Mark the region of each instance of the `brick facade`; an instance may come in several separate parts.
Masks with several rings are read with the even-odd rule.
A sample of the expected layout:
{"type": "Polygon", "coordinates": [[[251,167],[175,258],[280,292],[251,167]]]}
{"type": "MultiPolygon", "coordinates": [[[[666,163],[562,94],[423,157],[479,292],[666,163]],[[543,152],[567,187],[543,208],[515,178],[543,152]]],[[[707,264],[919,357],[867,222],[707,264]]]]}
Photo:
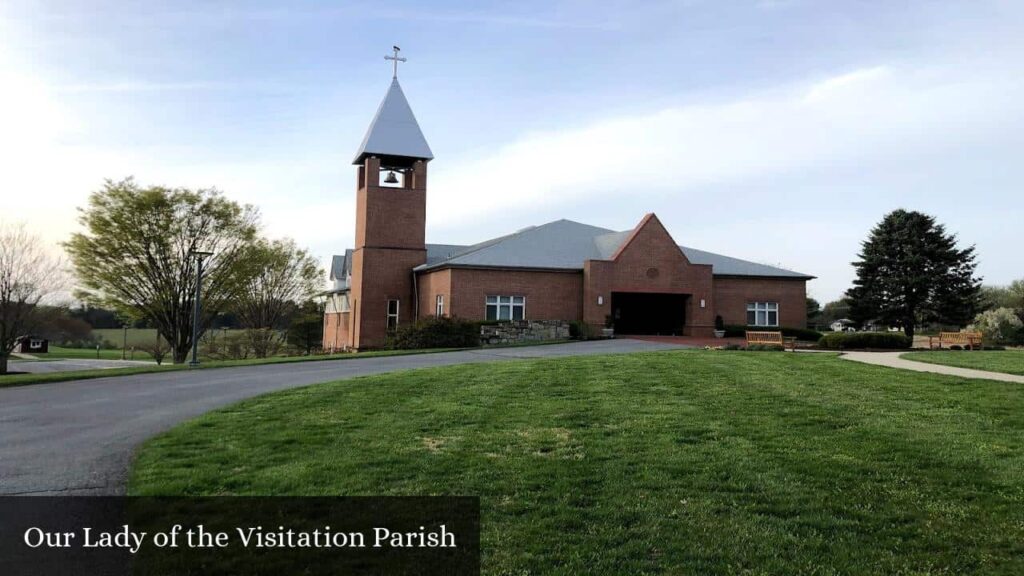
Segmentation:
{"type": "Polygon", "coordinates": [[[388,300],[399,300],[399,323],[407,323],[415,321],[416,302],[414,298],[413,268],[425,262],[426,164],[418,160],[405,175],[403,187],[397,188],[380,186],[380,160],[371,156],[359,167],[356,215],[356,247],[353,253],[352,283],[350,292],[351,318],[350,345],[355,348],[380,348],[386,343],[388,300]]]}
{"type": "MultiPolygon", "coordinates": [[[[448,273],[450,278],[447,301],[448,315],[470,320],[484,320],[486,311],[486,297],[490,295],[513,296],[524,296],[526,300],[525,307],[526,318],[532,320],[578,320],[581,314],[580,299],[582,288],[582,274],[577,271],[556,272],[544,271],[454,268],[440,271],[448,273]]],[[[432,276],[440,272],[420,276],[432,276]]]]}
{"type": "Polygon", "coordinates": [[[685,335],[711,335],[714,322],[712,266],[691,264],[655,215],[649,213],[610,260],[587,260],[584,265],[583,320],[595,327],[603,326],[607,315],[612,314],[612,292],[629,292],[679,294],[689,294],[684,310],[678,312],[685,315],[685,335]]]}
{"type": "Polygon", "coordinates": [[[722,316],[725,324],[746,325],[746,310],[748,302],[777,302],[779,306],[779,324],[783,326],[805,328],[807,323],[806,310],[806,281],[802,279],[729,277],[716,277],[714,281],[714,295],[717,314],[722,316]]]}
{"type": "Polygon", "coordinates": [[[350,313],[334,312],[325,313],[322,346],[326,350],[330,352],[344,349],[349,346],[351,341],[349,336],[350,326],[350,313]]]}

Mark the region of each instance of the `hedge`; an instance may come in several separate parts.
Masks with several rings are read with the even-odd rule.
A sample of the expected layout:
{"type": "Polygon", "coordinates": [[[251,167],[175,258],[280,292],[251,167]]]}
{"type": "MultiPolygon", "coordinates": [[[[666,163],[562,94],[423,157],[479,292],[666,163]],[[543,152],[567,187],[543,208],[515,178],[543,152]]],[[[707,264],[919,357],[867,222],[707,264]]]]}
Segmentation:
{"type": "Polygon", "coordinates": [[[432,317],[419,320],[415,323],[401,326],[387,338],[387,348],[396,349],[458,348],[475,347],[480,346],[480,323],[446,317],[432,317]]]}
{"type": "Polygon", "coordinates": [[[819,345],[824,348],[840,350],[847,349],[906,349],[911,347],[911,339],[901,333],[883,332],[836,332],[827,334],[819,340],[819,345]]]}
{"type": "Polygon", "coordinates": [[[776,327],[754,326],[732,325],[725,325],[726,337],[745,337],[745,331],[775,331],[782,332],[783,336],[788,337],[794,337],[799,340],[811,342],[817,342],[822,337],[822,333],[810,329],[791,327],[776,327]]]}

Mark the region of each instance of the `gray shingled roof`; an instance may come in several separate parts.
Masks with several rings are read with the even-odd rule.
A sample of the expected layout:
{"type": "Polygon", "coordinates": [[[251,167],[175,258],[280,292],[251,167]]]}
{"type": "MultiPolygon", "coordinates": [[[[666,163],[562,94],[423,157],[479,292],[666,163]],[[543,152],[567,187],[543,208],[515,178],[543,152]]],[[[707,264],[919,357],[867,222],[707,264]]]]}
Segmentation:
{"type": "MultiPolygon", "coordinates": [[[[563,219],[538,226],[528,227],[511,234],[472,245],[427,244],[427,262],[415,269],[421,271],[451,266],[581,270],[586,259],[608,260],[631,235],[632,229],[618,232],[563,219]]],[[[687,247],[679,246],[691,264],[712,265],[713,274],[721,276],[744,276],[809,279],[813,276],[776,267],[743,260],[687,247]]],[[[336,278],[335,269],[351,272],[352,249],[348,249],[344,256],[333,256],[331,278],[336,278]]]]}
{"type": "Polygon", "coordinates": [[[344,255],[334,255],[332,258],[329,280],[344,279],[351,273],[352,265],[352,255],[354,251],[353,249],[346,249],[344,255]]]}
{"type": "MultiPolygon", "coordinates": [[[[445,245],[428,245],[427,263],[417,267],[417,271],[450,266],[462,266],[581,270],[586,259],[610,259],[631,234],[632,230],[618,232],[563,219],[538,226],[529,227],[512,234],[469,246],[445,245]]],[[[714,275],[727,275],[811,279],[813,276],[776,267],[738,259],[692,248],[679,246],[691,263],[712,265],[714,275]]]]}
{"type": "Polygon", "coordinates": [[[393,156],[428,160],[433,159],[433,155],[399,84],[395,77],[388,91],[377,111],[355,156],[353,164],[360,164],[366,156],[393,156]]]}

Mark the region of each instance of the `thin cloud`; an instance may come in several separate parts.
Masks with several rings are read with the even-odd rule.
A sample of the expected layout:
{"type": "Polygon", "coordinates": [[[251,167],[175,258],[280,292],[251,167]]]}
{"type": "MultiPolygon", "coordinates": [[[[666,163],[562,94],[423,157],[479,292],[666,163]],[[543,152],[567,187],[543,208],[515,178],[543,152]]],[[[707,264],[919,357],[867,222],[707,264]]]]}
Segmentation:
{"type": "MultiPolygon", "coordinates": [[[[531,16],[474,11],[460,12],[439,12],[432,10],[387,9],[376,5],[359,7],[335,8],[252,8],[225,6],[211,6],[193,10],[147,10],[131,11],[119,10],[104,14],[104,18],[135,24],[165,23],[170,21],[199,23],[220,23],[226,21],[257,21],[276,22],[302,20],[346,19],[385,20],[480,24],[516,27],[606,30],[615,29],[619,26],[611,22],[597,22],[574,18],[547,18],[535,15],[531,16]]],[[[83,16],[78,12],[48,12],[33,14],[33,19],[44,19],[58,21],[76,21],[83,16]]],[[[98,13],[94,10],[89,13],[94,16],[98,13]]]]}
{"type": "Polygon", "coordinates": [[[107,93],[140,92],[194,91],[199,90],[222,90],[239,88],[238,84],[232,84],[220,82],[157,82],[135,81],[126,81],[122,82],[100,83],[89,83],[58,85],[53,88],[55,92],[64,93],[87,93],[94,92],[107,93]]]}

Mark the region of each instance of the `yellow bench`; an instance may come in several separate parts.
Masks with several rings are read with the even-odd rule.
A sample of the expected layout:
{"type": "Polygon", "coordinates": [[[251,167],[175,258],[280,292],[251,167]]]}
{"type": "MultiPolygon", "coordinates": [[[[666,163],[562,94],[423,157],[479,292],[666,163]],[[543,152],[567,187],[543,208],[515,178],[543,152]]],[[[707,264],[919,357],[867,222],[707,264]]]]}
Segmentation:
{"type": "Polygon", "coordinates": [[[748,347],[752,345],[776,345],[785,348],[788,344],[795,352],[796,338],[785,338],[781,331],[746,331],[746,342],[748,347]]]}
{"type": "Polygon", "coordinates": [[[978,332],[940,332],[938,336],[929,336],[929,348],[933,349],[937,348],[941,350],[944,344],[951,346],[954,345],[959,345],[968,349],[972,350],[976,347],[980,348],[982,344],[982,333],[978,332]]]}

